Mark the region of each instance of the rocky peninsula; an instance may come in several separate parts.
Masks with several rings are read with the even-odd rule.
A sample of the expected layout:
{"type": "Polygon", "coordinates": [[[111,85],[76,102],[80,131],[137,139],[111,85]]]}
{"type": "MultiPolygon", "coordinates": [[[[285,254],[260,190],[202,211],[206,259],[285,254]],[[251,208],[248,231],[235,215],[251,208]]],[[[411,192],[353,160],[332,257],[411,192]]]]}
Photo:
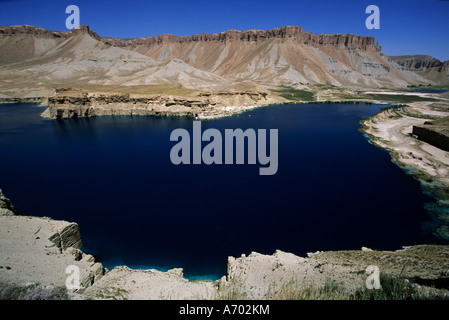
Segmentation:
{"type": "Polygon", "coordinates": [[[449,240],[449,222],[447,212],[449,205],[449,152],[442,147],[447,138],[444,134],[447,130],[447,118],[449,114],[449,100],[443,96],[441,99],[435,102],[417,102],[387,107],[371,117],[361,122],[362,126],[361,131],[369,137],[371,143],[387,150],[391,153],[393,161],[418,180],[425,191],[431,193],[436,199],[439,208],[428,208],[440,225],[435,231],[435,236],[449,240]]]}
{"type": "Polygon", "coordinates": [[[58,90],[56,95],[48,98],[48,107],[42,114],[43,118],[58,119],[76,118],[109,115],[181,116],[187,116],[202,119],[218,118],[232,115],[266,105],[284,103],[289,101],[266,91],[234,91],[200,92],[190,95],[156,95],[101,92],[91,92],[69,88],[68,89],[58,90]]]}

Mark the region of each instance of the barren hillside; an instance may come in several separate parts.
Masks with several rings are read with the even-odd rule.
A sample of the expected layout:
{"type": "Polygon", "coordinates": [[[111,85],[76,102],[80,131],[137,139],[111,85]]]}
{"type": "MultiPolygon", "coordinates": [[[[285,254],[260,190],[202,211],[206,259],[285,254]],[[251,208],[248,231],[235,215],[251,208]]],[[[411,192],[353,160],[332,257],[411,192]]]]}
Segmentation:
{"type": "Polygon", "coordinates": [[[295,26],[288,26],[266,31],[259,30],[239,31],[233,30],[215,34],[201,34],[188,37],[180,37],[169,35],[125,40],[114,38],[102,38],[102,42],[121,48],[138,52],[159,61],[165,61],[177,58],[199,69],[219,75],[231,81],[243,79],[265,84],[285,84],[298,86],[311,83],[330,84],[338,86],[386,87],[404,87],[408,84],[427,83],[427,80],[399,66],[381,52],[381,47],[377,45],[373,37],[363,37],[350,34],[316,35],[295,26]]]}
{"type": "Polygon", "coordinates": [[[381,52],[381,48],[372,37],[365,37],[348,34],[326,35],[316,35],[294,26],[284,27],[266,31],[259,30],[239,31],[233,30],[215,34],[201,34],[188,37],[169,35],[126,40],[115,38],[102,38],[86,26],[67,32],[51,31],[30,26],[1,26],[0,31],[0,96],[6,97],[49,96],[55,87],[68,86],[99,88],[108,92],[110,88],[169,86],[202,91],[227,90],[240,90],[243,86],[246,90],[259,91],[263,88],[284,85],[300,88],[314,84],[325,84],[348,87],[405,87],[411,84],[427,84],[432,82],[396,63],[381,52]]]}
{"type": "Polygon", "coordinates": [[[412,56],[408,55],[406,56],[392,56],[391,58],[397,63],[406,69],[406,70],[414,72],[431,81],[442,84],[449,84],[449,61],[443,62],[439,60],[429,56],[423,55],[414,55],[412,56]]]}

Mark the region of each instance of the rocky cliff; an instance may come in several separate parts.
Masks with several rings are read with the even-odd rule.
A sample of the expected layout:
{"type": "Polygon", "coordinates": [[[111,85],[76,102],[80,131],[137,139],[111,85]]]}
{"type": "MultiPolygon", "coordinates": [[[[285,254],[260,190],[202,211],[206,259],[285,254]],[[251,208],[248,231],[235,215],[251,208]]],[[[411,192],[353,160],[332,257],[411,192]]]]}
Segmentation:
{"type": "Polygon", "coordinates": [[[80,28],[65,32],[57,31],[52,31],[28,25],[21,25],[19,26],[0,26],[0,65],[26,61],[27,60],[42,55],[69,39],[77,35],[86,34],[95,39],[100,40],[99,36],[87,26],[80,26],[80,28]]]}
{"type": "Polygon", "coordinates": [[[8,198],[3,195],[1,188],[0,190],[0,216],[3,215],[12,215],[16,214],[14,207],[11,202],[8,198]]]}
{"type": "Polygon", "coordinates": [[[306,32],[301,28],[297,26],[286,26],[269,30],[248,30],[246,31],[232,30],[214,34],[208,34],[204,33],[196,35],[182,37],[168,34],[142,38],[130,39],[123,39],[107,37],[103,37],[102,41],[113,46],[134,49],[140,46],[146,46],[161,45],[173,43],[186,44],[194,42],[219,42],[236,41],[249,42],[253,41],[257,42],[275,39],[292,39],[303,44],[317,46],[335,46],[346,47],[352,49],[359,49],[366,50],[371,48],[379,52],[381,51],[381,47],[375,43],[375,37],[358,36],[351,34],[336,34],[332,35],[324,34],[314,34],[311,32],[306,32]]]}
{"type": "Polygon", "coordinates": [[[42,28],[32,26],[28,25],[18,25],[16,26],[0,26],[0,34],[2,37],[6,36],[19,35],[23,35],[27,34],[36,36],[40,38],[68,38],[74,35],[82,33],[86,33],[93,37],[93,38],[100,39],[100,37],[86,25],[82,25],[77,29],[73,29],[70,31],[60,32],[62,31],[53,31],[42,28]]]}
{"type": "Polygon", "coordinates": [[[16,285],[28,285],[35,283],[46,286],[60,287],[65,286],[67,277],[66,268],[71,265],[78,266],[80,273],[80,285],[85,288],[90,286],[104,275],[105,271],[101,263],[95,262],[93,256],[84,253],[80,250],[82,245],[78,224],[64,221],[58,221],[46,218],[17,215],[11,203],[0,191],[0,286],[10,282],[16,285]]]}
{"type": "Polygon", "coordinates": [[[443,84],[449,84],[449,60],[444,62],[427,55],[407,55],[403,56],[391,56],[390,58],[398,64],[403,67],[410,71],[414,72],[431,81],[436,83],[443,84]]]}
{"type": "Polygon", "coordinates": [[[442,62],[430,56],[426,55],[406,55],[404,56],[391,56],[392,59],[397,63],[402,66],[406,68],[413,69],[424,69],[438,67],[442,65],[442,62]]]}
{"type": "Polygon", "coordinates": [[[242,79],[254,81],[258,83],[272,85],[284,84],[300,86],[313,83],[330,84],[338,86],[358,86],[373,87],[388,86],[392,87],[405,86],[409,83],[419,83],[427,81],[413,73],[397,69],[381,51],[381,47],[376,42],[374,37],[367,37],[348,34],[314,34],[296,26],[286,26],[270,30],[249,30],[245,31],[231,30],[215,34],[203,34],[181,37],[173,35],[163,35],[134,39],[101,38],[106,44],[141,53],[158,61],[167,61],[171,59],[179,59],[198,69],[216,74],[229,80],[242,79]]]}
{"type": "Polygon", "coordinates": [[[283,85],[294,86],[298,88],[315,84],[330,84],[335,86],[380,87],[405,87],[411,84],[429,83],[429,81],[399,65],[382,53],[374,38],[349,34],[314,34],[296,26],[287,26],[269,30],[251,30],[243,31],[231,30],[215,34],[201,34],[183,37],[172,35],[164,35],[127,40],[107,37],[100,37],[86,26],[67,32],[50,31],[30,26],[2,26],[0,30],[0,95],[14,96],[18,88],[11,83],[38,90],[44,87],[59,85],[139,86],[146,85],[180,85],[185,88],[204,90],[226,90],[241,81],[250,81],[256,86],[265,87],[283,85]]]}
{"type": "Polygon", "coordinates": [[[89,117],[107,115],[146,115],[169,116],[186,116],[200,118],[215,118],[231,115],[265,105],[283,103],[288,101],[280,97],[270,95],[266,92],[231,91],[205,92],[194,96],[150,95],[107,93],[90,93],[86,91],[76,92],[63,90],[55,96],[48,99],[48,107],[41,116],[46,118],[57,119],[89,117]]]}

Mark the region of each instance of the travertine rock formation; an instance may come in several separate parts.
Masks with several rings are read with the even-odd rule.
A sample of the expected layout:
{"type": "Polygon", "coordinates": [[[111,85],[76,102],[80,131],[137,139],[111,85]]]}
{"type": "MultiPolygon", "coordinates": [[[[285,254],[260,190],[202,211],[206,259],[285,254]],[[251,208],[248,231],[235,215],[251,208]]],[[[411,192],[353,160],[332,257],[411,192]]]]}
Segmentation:
{"type": "Polygon", "coordinates": [[[270,95],[266,92],[249,92],[243,91],[239,92],[220,91],[216,92],[207,92],[192,96],[139,95],[102,93],[95,93],[81,92],[73,93],[62,92],[48,99],[48,107],[41,116],[48,118],[55,119],[76,118],[109,115],[141,115],[174,116],[185,116],[201,118],[213,118],[227,116],[249,110],[258,107],[278,103],[284,103],[286,100],[280,97],[270,95]]]}

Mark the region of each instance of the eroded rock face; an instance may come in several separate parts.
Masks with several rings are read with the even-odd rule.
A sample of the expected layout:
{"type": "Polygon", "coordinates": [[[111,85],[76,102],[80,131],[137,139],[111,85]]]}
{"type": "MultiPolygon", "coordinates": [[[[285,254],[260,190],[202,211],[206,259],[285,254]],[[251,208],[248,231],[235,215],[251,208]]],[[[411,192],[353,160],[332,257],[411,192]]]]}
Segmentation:
{"type": "Polygon", "coordinates": [[[284,26],[270,30],[249,30],[245,31],[231,30],[214,34],[208,34],[204,33],[195,35],[182,37],[169,34],[127,40],[105,37],[101,39],[104,43],[119,47],[128,48],[134,48],[145,45],[147,46],[160,45],[171,43],[187,44],[191,42],[215,42],[238,41],[246,42],[255,41],[263,41],[270,40],[274,38],[285,39],[294,39],[302,44],[315,45],[345,46],[349,48],[357,48],[366,50],[369,46],[377,51],[381,52],[381,47],[376,44],[374,37],[360,36],[349,34],[337,34],[333,35],[323,34],[314,34],[311,32],[306,32],[301,28],[297,26],[284,26]]]}
{"type": "Polygon", "coordinates": [[[59,119],[89,117],[107,115],[134,115],[167,116],[186,116],[202,118],[209,118],[226,116],[261,106],[277,103],[284,103],[286,99],[275,96],[270,96],[265,92],[206,92],[200,93],[196,96],[188,97],[177,96],[114,94],[79,92],[75,94],[67,94],[63,91],[56,96],[48,99],[48,107],[41,116],[46,118],[59,119]]]}
{"type": "MultiPolygon", "coordinates": [[[[381,51],[381,47],[376,43],[375,38],[350,34],[314,34],[296,26],[287,26],[269,30],[249,30],[245,31],[231,30],[214,34],[201,34],[183,37],[172,35],[164,35],[134,39],[124,39],[100,37],[86,26],[67,32],[50,31],[29,26],[0,27],[1,48],[0,53],[0,64],[10,66],[1,72],[4,79],[12,79],[28,88],[39,85],[66,85],[70,84],[106,86],[112,85],[133,86],[145,85],[178,84],[185,88],[197,90],[224,90],[239,81],[250,81],[265,86],[276,86],[280,85],[303,86],[319,83],[340,86],[375,87],[402,87],[430,82],[389,60],[381,51]],[[30,62],[22,65],[24,61],[30,62]]],[[[6,96],[18,89],[6,84],[6,96]]]]}
{"type": "Polygon", "coordinates": [[[286,26],[270,30],[249,30],[245,31],[231,30],[214,34],[203,34],[181,37],[173,35],[163,35],[133,39],[101,38],[104,43],[127,50],[134,51],[160,61],[169,61],[173,59],[179,59],[200,70],[210,72],[231,81],[242,79],[273,85],[291,84],[330,83],[337,86],[351,85],[376,87],[383,86],[403,86],[409,83],[419,82],[423,79],[404,74],[391,65],[381,54],[381,47],[376,42],[374,37],[359,36],[351,34],[315,34],[308,32],[297,26],[286,26]]]}
{"type": "Polygon", "coordinates": [[[104,275],[105,271],[101,263],[96,262],[92,256],[85,254],[80,250],[82,246],[78,224],[74,223],[43,218],[17,215],[10,201],[0,191],[0,280],[4,283],[11,283],[22,285],[29,283],[38,283],[42,285],[65,286],[67,277],[66,268],[72,265],[79,267],[81,286],[85,288],[97,281],[104,275]]]}
{"type": "Polygon", "coordinates": [[[418,74],[431,81],[443,84],[449,84],[449,60],[443,62],[437,59],[430,56],[424,55],[408,55],[404,56],[395,56],[389,57],[398,64],[407,69],[418,74]]]}
{"type": "Polygon", "coordinates": [[[48,239],[55,244],[59,248],[61,252],[68,249],[68,248],[81,249],[82,245],[79,230],[78,224],[74,223],[70,223],[63,226],[62,230],[59,230],[48,239]]]}
{"type": "Polygon", "coordinates": [[[174,269],[164,272],[153,270],[134,270],[124,266],[120,266],[111,270],[102,278],[92,286],[86,289],[84,294],[89,298],[97,299],[132,300],[188,300],[213,299],[215,290],[213,282],[209,281],[198,281],[192,282],[182,277],[182,268],[174,269]]]}
{"type": "Polygon", "coordinates": [[[419,246],[405,247],[400,250],[390,252],[370,250],[322,252],[311,253],[305,258],[278,250],[274,255],[265,255],[254,252],[247,256],[243,255],[239,258],[229,257],[228,262],[228,269],[226,279],[221,280],[221,286],[232,286],[238,283],[242,292],[252,299],[260,299],[269,298],[272,293],[280,289],[286,284],[292,284],[298,288],[306,288],[311,286],[315,288],[323,287],[327,281],[331,281],[343,287],[348,294],[365,288],[365,282],[367,278],[366,269],[369,265],[377,266],[381,273],[396,277],[401,275],[417,283],[443,288],[447,288],[449,283],[449,246],[441,246],[421,245],[419,246]]]}
{"type": "Polygon", "coordinates": [[[94,31],[90,30],[88,26],[79,26],[81,28],[63,32],[47,30],[42,28],[26,25],[20,25],[16,26],[0,26],[0,38],[2,45],[2,50],[0,50],[0,64],[15,62],[19,62],[41,55],[45,47],[53,48],[74,36],[86,34],[95,39],[99,40],[100,38],[94,31]]]}
{"type": "Polygon", "coordinates": [[[0,216],[5,215],[13,215],[16,213],[14,208],[10,200],[3,194],[1,188],[0,191],[0,216]]]}
{"type": "Polygon", "coordinates": [[[392,59],[397,63],[402,66],[406,68],[413,69],[421,69],[432,68],[442,66],[443,63],[437,59],[434,58],[430,56],[424,55],[407,55],[405,56],[391,56],[392,59]]]}

